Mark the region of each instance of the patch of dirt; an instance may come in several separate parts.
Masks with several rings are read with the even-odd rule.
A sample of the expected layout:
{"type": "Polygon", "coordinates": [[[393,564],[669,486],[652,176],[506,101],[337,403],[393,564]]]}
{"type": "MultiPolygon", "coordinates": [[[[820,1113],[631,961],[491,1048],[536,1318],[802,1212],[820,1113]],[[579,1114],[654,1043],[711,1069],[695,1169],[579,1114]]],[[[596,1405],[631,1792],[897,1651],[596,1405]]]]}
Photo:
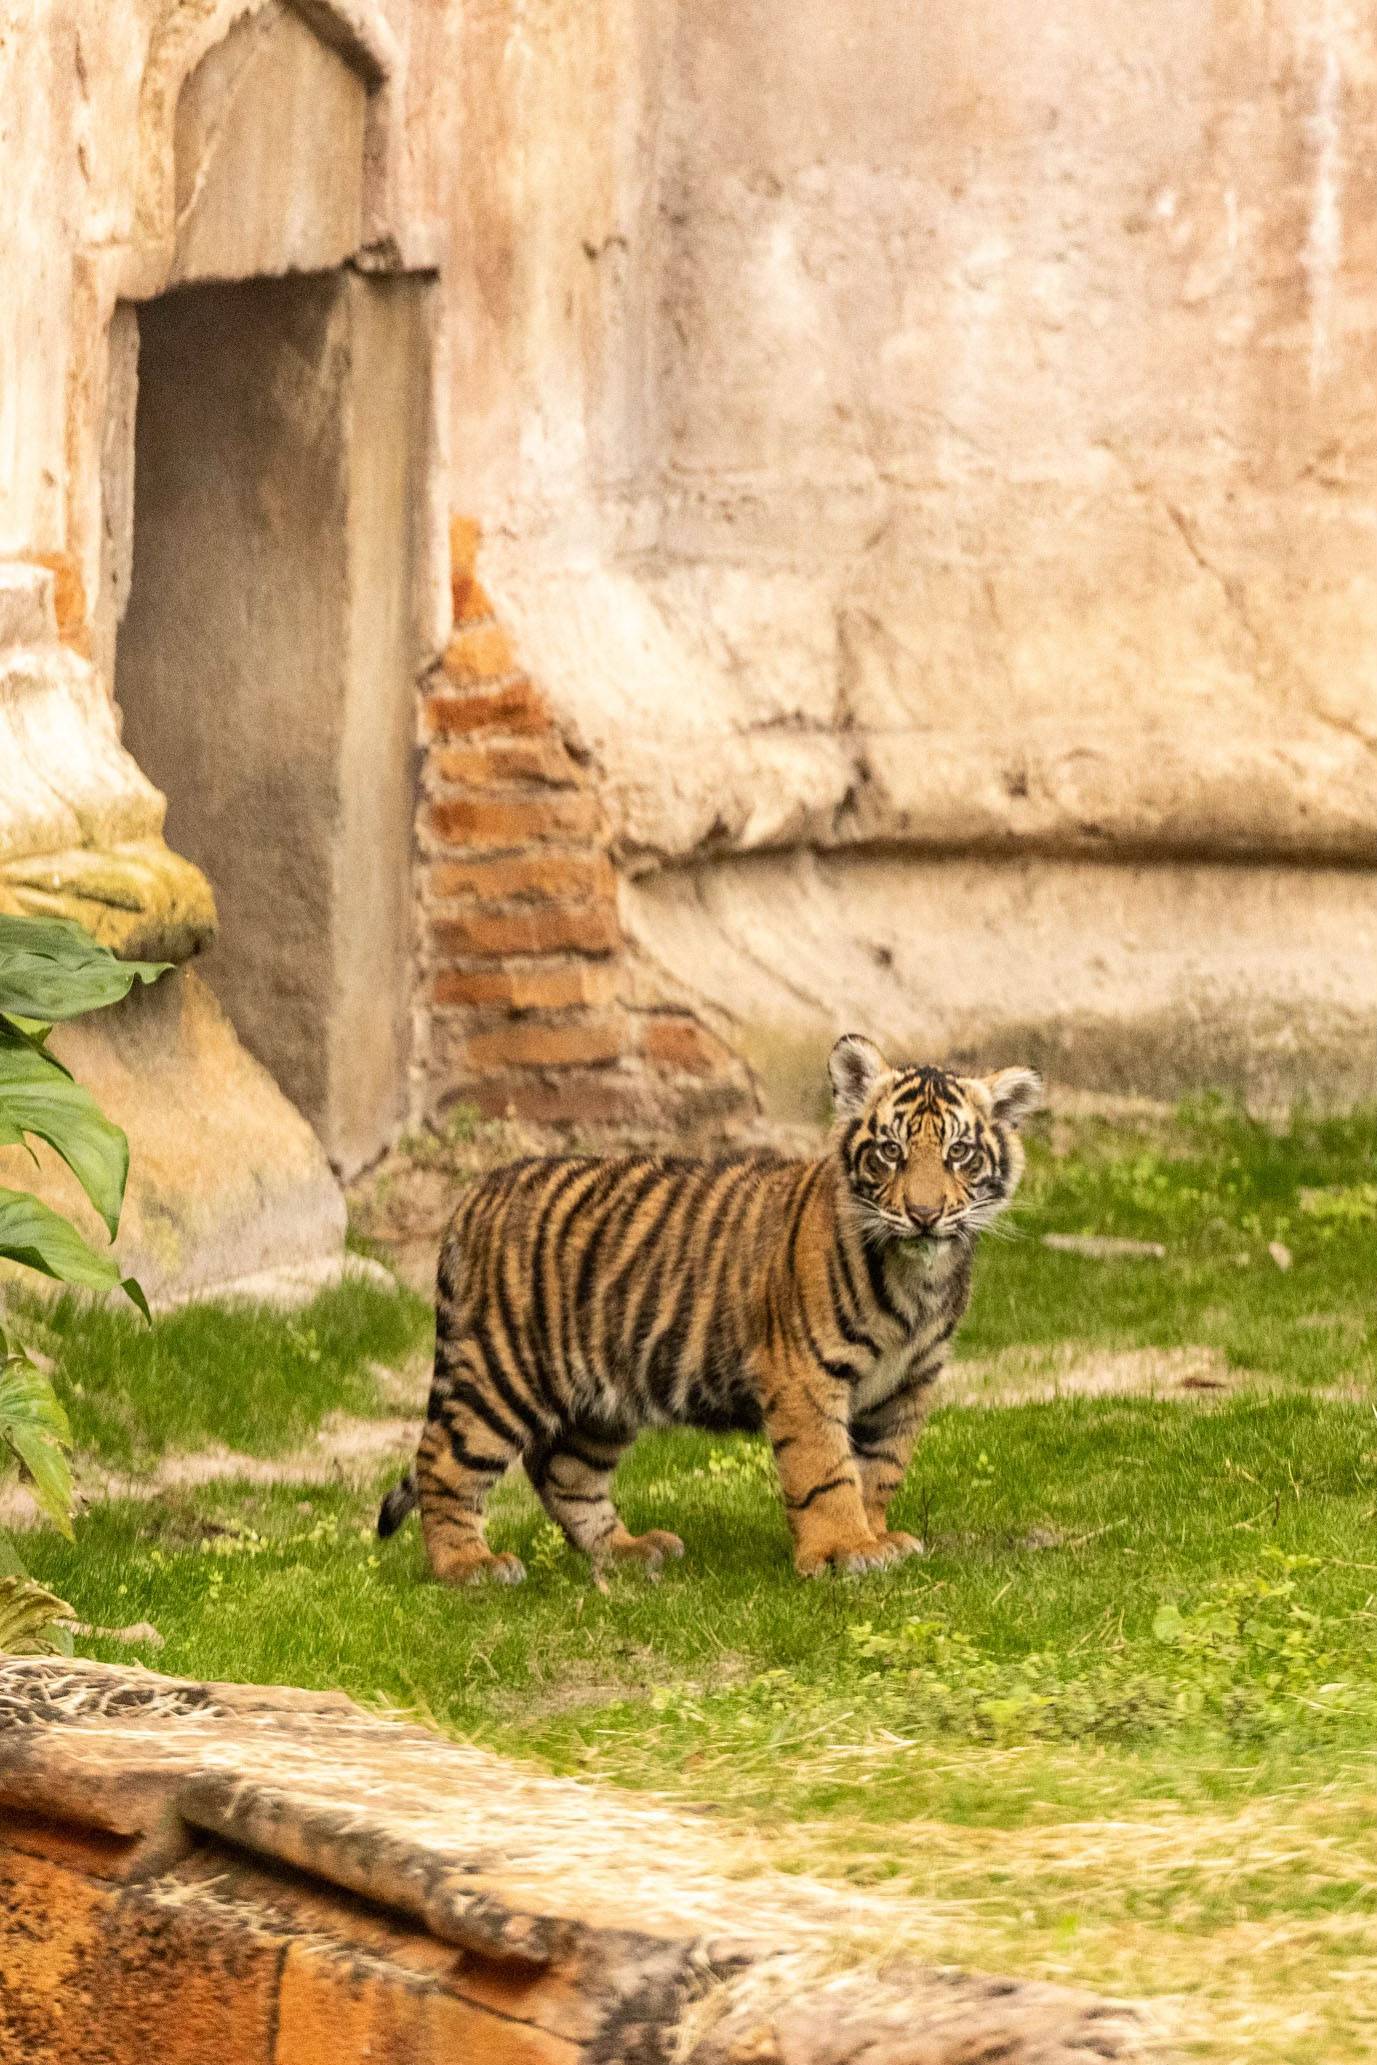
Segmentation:
{"type": "MultiPolygon", "coordinates": [[[[109,1471],[78,1459],[75,1476],[81,1505],[119,1499],[146,1500],[216,1482],[231,1481],[270,1486],[289,1484],[360,1484],[370,1479],[387,1459],[410,1460],[422,1427],[418,1418],[364,1419],[346,1415],[329,1415],[310,1442],[293,1451],[269,1457],[246,1455],[218,1445],[197,1452],[165,1455],[152,1470],[140,1473],[109,1471]]],[[[21,1529],[38,1524],[41,1516],[28,1490],[21,1484],[7,1484],[0,1494],[0,1528],[21,1529]]]]}
{"type": "Polygon", "coordinates": [[[1220,1349],[1206,1346],[1105,1350],[1074,1341],[1047,1348],[1013,1347],[991,1357],[959,1361],[950,1366],[940,1383],[941,1404],[992,1406],[1037,1402],[1066,1397],[1140,1396],[1204,1402],[1268,1384],[1268,1379],[1256,1372],[1232,1366],[1220,1349]]]}
{"type": "Polygon", "coordinates": [[[432,1353],[427,1350],[410,1359],[400,1368],[373,1361],[366,1366],[376,1383],[381,1401],[395,1409],[399,1415],[419,1417],[424,1411],[432,1375],[432,1353]]]}

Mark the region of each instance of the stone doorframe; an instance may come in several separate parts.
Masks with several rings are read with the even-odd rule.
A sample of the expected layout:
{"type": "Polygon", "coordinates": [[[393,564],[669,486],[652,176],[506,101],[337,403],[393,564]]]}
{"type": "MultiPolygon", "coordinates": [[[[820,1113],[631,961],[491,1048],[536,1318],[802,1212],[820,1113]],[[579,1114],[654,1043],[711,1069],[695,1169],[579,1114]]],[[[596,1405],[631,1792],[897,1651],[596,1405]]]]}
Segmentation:
{"type": "MultiPolygon", "coordinates": [[[[131,591],[134,526],[134,428],[138,387],[139,309],[174,289],[319,275],[358,276],[356,302],[371,284],[421,286],[436,273],[440,239],[432,225],[407,214],[401,199],[400,59],[391,30],[372,0],[175,0],[153,32],[139,98],[137,174],[129,199],[128,238],[79,248],[74,261],[74,353],[67,412],[66,584],[76,600],[69,646],[92,663],[108,699],[114,697],[116,637],[131,591]]],[[[411,650],[405,671],[418,682],[447,642],[450,620],[447,520],[439,446],[437,298],[433,295],[418,300],[424,423],[417,434],[416,512],[404,581],[411,650]]],[[[304,1107],[342,1169],[376,1154],[407,1114],[407,1057],[397,1055],[396,1081],[374,1113],[336,1112],[333,1098],[304,1098],[304,1107]]],[[[157,836],[163,806],[126,755],[126,783],[147,796],[152,816],[136,861],[160,880],[168,867],[200,880],[157,836]]],[[[163,938],[153,912],[138,933],[142,950],[180,959],[209,935],[211,899],[202,882],[196,921],[163,938]]],[[[409,1022],[408,967],[393,968],[400,1017],[409,1022]]],[[[249,1040],[282,1081],[292,1076],[271,1046],[249,1040]]],[[[342,987],[358,992],[361,984],[346,968],[342,987]]],[[[389,815],[408,806],[400,794],[389,799],[389,815]]]]}
{"type": "MultiPolygon", "coordinates": [[[[152,299],[174,283],[177,255],[176,128],[183,90],[197,69],[235,30],[280,6],[300,20],[359,77],[365,91],[361,235],[347,262],[363,272],[435,273],[442,242],[438,225],[405,210],[400,191],[402,80],[397,42],[376,0],[171,0],[152,38],[140,95],[138,172],[129,237],[79,248],[73,264],[73,335],[90,340],[91,349],[74,351],[67,406],[67,554],[95,622],[96,658],[110,689],[114,639],[102,643],[101,625],[110,523],[129,513],[106,508],[107,436],[118,415],[117,392],[126,357],[115,319],[120,304],[152,299]]],[[[424,565],[418,568],[427,641],[435,654],[442,650],[449,632],[448,518],[438,453],[431,454],[424,565]]],[[[432,407],[436,437],[444,416],[432,407]]]]}

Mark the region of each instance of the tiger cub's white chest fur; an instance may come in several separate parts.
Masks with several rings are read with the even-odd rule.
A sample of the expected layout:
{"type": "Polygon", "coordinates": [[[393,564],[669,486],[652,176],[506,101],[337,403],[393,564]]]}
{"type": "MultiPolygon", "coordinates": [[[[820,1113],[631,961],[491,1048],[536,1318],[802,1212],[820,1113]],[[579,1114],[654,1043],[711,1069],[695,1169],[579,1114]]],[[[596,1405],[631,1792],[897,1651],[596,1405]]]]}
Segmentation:
{"type": "Polygon", "coordinates": [[[951,1330],[953,1280],[961,1254],[956,1242],[920,1243],[898,1253],[888,1266],[888,1286],[904,1320],[881,1319],[882,1351],[853,1387],[853,1414],[863,1414],[892,1396],[926,1366],[951,1330]]]}

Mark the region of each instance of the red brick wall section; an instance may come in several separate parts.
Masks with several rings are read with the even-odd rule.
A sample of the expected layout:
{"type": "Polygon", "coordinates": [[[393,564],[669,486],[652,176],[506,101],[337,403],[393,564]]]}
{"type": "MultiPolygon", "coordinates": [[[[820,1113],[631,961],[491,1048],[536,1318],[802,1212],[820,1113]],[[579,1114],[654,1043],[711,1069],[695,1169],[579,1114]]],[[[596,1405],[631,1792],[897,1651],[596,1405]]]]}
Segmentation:
{"type": "Polygon", "coordinates": [[[520,666],[476,572],[478,527],[457,517],[451,532],[454,631],[448,648],[424,685],[420,711],[419,948],[418,1104],[428,1117],[465,1102],[488,1116],[513,1115],[538,1122],[614,1124],[733,1114],[752,1103],[748,1075],[726,1047],[687,1011],[637,1009],[631,1003],[607,821],[587,766],[571,751],[544,696],[520,666]]]}

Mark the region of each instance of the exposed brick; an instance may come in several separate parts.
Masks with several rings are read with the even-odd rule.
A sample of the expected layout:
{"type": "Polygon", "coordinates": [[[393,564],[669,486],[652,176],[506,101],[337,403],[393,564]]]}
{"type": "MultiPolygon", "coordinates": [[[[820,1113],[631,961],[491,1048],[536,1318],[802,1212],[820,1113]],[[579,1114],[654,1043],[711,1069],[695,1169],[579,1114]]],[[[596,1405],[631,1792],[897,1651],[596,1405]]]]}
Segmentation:
{"type": "Polygon", "coordinates": [[[452,1092],[454,1100],[474,1105],[485,1117],[498,1118],[510,1115],[538,1124],[634,1125],[645,1122],[651,1110],[643,1083],[617,1069],[587,1070],[569,1068],[548,1075],[490,1072],[476,1079],[457,1081],[452,1092]]]}
{"type": "MultiPolygon", "coordinates": [[[[108,1911],[96,1955],[82,1974],[99,2006],[99,2023],[107,2059],[143,2058],[164,2065],[278,2065],[275,2031],[281,1943],[252,1913],[236,1903],[227,1882],[225,1900],[186,1899],[179,1881],[143,1883],[122,1890],[108,1911]]],[[[101,2056],[81,2035],[59,2054],[66,2060],[101,2056]]]]}
{"type": "Polygon", "coordinates": [[[732,1065],[732,1057],[728,1048],[688,1013],[657,1013],[646,1018],[641,1035],[641,1048],[647,1059],[656,1066],[693,1075],[708,1076],[732,1065]]]}
{"type": "Polygon", "coordinates": [[[286,1888],[223,1856],[211,1884],[199,1881],[194,1867],[165,1881],[116,1888],[40,1859],[14,1859],[0,1850],[0,2058],[22,2065],[125,2065],[138,2058],[173,2065],[437,2065],[442,2060],[481,2058],[491,2065],[576,2065],[602,2026],[606,2001],[572,1971],[520,1980],[434,1944],[407,1926],[377,1921],[325,1890],[286,1888]]]}
{"type": "Polygon", "coordinates": [[[589,1983],[590,1974],[577,1963],[558,1963],[534,1975],[506,1965],[474,1958],[463,1960],[448,1975],[447,1991],[476,2006],[495,2010],[498,2015],[580,2046],[596,2039],[605,2030],[608,2000],[605,1984],[589,1983]]]}
{"type": "Polygon", "coordinates": [[[553,722],[547,703],[525,676],[494,691],[462,695],[442,692],[429,695],[422,704],[422,726],[426,737],[450,738],[485,732],[508,733],[522,735],[550,731],[553,722]]]}
{"type": "Polygon", "coordinates": [[[606,853],[599,850],[567,851],[539,848],[516,854],[482,855],[432,862],[422,873],[422,895],[429,903],[480,897],[490,902],[514,900],[579,902],[596,897],[611,902],[615,897],[615,872],[606,853]]]}
{"type": "Polygon", "coordinates": [[[442,658],[442,670],[449,679],[461,685],[473,685],[505,678],[514,671],[516,662],[506,633],[494,622],[471,625],[458,631],[452,639],[442,658]]]}
{"type": "Polygon", "coordinates": [[[740,1095],[739,1072],[728,1050],[685,1012],[624,1019],[618,1009],[623,989],[616,875],[603,845],[606,829],[598,796],[560,737],[547,701],[518,666],[476,568],[481,533],[473,518],[455,516],[450,529],[454,635],[422,701],[423,783],[420,896],[433,1111],[440,1099],[463,1098],[490,1116],[512,1111],[536,1123],[626,1124],[654,1120],[676,1098],[712,1099],[727,1086],[733,1108],[740,1095]]]}
{"type": "Polygon", "coordinates": [[[452,1993],[436,1991],[426,2000],[422,2042],[414,2052],[397,2051],[397,2058],[442,2061],[482,2060],[484,2065],[577,2065],[586,2054],[582,2046],[523,2020],[510,2019],[452,1993]]]}
{"type": "Polygon", "coordinates": [[[600,812],[595,798],[589,793],[552,793],[533,798],[478,795],[432,799],[425,811],[426,827],[434,837],[446,843],[494,848],[515,848],[533,841],[592,838],[600,827],[600,812]]]}
{"type": "Polygon", "coordinates": [[[97,1951],[103,1925],[115,1898],[111,1889],[45,1858],[19,1856],[0,1848],[0,2057],[49,2060],[80,2056],[80,2038],[90,2010],[69,1981],[97,1951]]]}
{"type": "Polygon", "coordinates": [[[435,955],[488,958],[573,951],[596,955],[611,953],[622,943],[615,909],[604,903],[570,906],[554,903],[498,908],[482,905],[467,907],[432,921],[431,936],[435,955]]]}
{"type": "Polygon", "coordinates": [[[672,1073],[650,1075],[658,1123],[682,1131],[721,1124],[761,1109],[747,1073],[740,1066],[706,1077],[672,1073]]]}
{"type": "Polygon", "coordinates": [[[456,573],[452,582],[452,601],[455,627],[464,627],[491,619],[493,615],[492,603],[486,591],[476,578],[456,573]]]}
{"type": "Polygon", "coordinates": [[[447,783],[474,786],[487,784],[532,783],[558,787],[572,787],[578,784],[579,772],[561,739],[554,736],[491,741],[457,746],[442,746],[433,752],[427,769],[428,777],[447,783]]]}
{"type": "Polygon", "coordinates": [[[472,577],[475,570],[476,560],[481,534],[480,526],[474,518],[462,515],[451,516],[449,536],[451,571],[454,577],[472,577]]]}
{"type": "Polygon", "coordinates": [[[605,1005],[613,1002],[619,983],[618,971],[606,961],[573,958],[566,960],[524,964],[508,961],[499,966],[438,969],[430,980],[430,998],[437,1007],[500,1007],[514,1010],[561,1009],[584,1005],[605,1005]]]}
{"type": "Polygon", "coordinates": [[[522,1018],[466,1035],[462,1048],[469,1068],[478,1073],[501,1069],[585,1067],[615,1061],[626,1052],[628,1027],[619,1012],[604,1012],[576,1018],[558,1019],[522,1018]]]}
{"type": "Polygon", "coordinates": [[[291,1945],[283,1975],[280,2027],[274,2065],[411,2065],[411,2061],[483,2060],[485,2065],[576,2065],[581,2053],[577,2042],[446,1989],[405,1985],[394,1966],[354,1964],[302,1944],[291,1945]]]}
{"type": "Polygon", "coordinates": [[[420,2058],[426,2002],[424,1989],[381,1961],[347,1960],[315,1944],[296,1942],[289,1944],[281,1976],[275,2057],[294,2065],[352,2065],[353,2060],[420,2058]]]}
{"type": "Polygon", "coordinates": [[[6,1808],[4,1815],[4,1846],[80,1872],[89,1877],[119,1880],[127,1876],[131,1858],[140,1845],[138,1838],[117,1835],[90,1827],[55,1821],[45,1815],[30,1814],[6,1808]]]}

